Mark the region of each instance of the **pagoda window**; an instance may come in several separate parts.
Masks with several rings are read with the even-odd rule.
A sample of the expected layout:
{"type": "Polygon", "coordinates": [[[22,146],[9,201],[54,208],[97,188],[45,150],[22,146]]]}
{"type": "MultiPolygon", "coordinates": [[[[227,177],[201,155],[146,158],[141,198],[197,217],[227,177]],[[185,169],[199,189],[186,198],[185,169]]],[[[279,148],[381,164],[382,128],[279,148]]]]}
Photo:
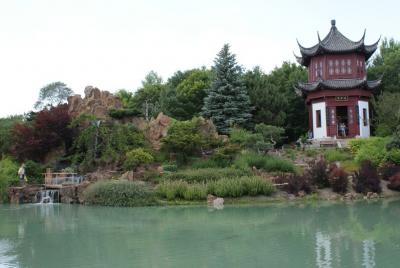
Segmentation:
{"type": "Polygon", "coordinates": [[[352,73],[352,69],[349,65],[349,67],[347,67],[347,73],[350,74],[352,73]]]}
{"type": "Polygon", "coordinates": [[[323,69],[323,63],[321,60],[319,63],[319,77],[322,77],[323,69]]]}
{"type": "Polygon", "coordinates": [[[346,64],[346,62],[343,58],[341,61],[341,73],[344,74],[346,73],[346,66],[345,68],[346,64]]]}
{"type": "Polygon", "coordinates": [[[316,127],[319,128],[321,127],[321,110],[316,110],[316,127]]]}
{"type": "Polygon", "coordinates": [[[333,60],[329,60],[328,62],[329,68],[329,75],[333,75],[334,73],[333,60]]]}
{"type": "Polygon", "coordinates": [[[318,76],[318,64],[316,61],[315,66],[315,78],[319,77],[318,76]]]}
{"type": "Polygon", "coordinates": [[[351,61],[349,58],[347,61],[347,73],[350,74],[352,73],[351,62],[351,61]]]}

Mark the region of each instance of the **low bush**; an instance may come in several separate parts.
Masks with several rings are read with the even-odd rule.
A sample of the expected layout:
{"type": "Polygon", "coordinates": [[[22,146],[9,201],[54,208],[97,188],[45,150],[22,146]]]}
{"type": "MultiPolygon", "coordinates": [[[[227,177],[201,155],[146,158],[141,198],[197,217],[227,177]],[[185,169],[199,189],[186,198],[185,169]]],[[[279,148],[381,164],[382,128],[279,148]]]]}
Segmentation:
{"type": "Polygon", "coordinates": [[[258,169],[262,169],[267,172],[295,172],[295,168],[292,163],[284,159],[271,156],[267,156],[254,153],[246,153],[237,157],[234,163],[235,167],[243,170],[246,169],[252,168],[254,167],[258,169]]]}
{"type": "Polygon", "coordinates": [[[141,115],[141,112],[139,110],[131,108],[125,108],[121,109],[110,109],[109,114],[109,116],[115,119],[122,119],[128,117],[137,116],[141,115]]]}
{"type": "Polygon", "coordinates": [[[211,182],[207,184],[208,193],[221,197],[239,197],[249,195],[249,196],[264,195],[268,195],[272,194],[275,190],[275,188],[272,183],[260,177],[252,176],[247,177],[233,178],[225,178],[217,181],[211,182]]]}
{"type": "Polygon", "coordinates": [[[388,188],[392,190],[399,191],[400,191],[400,172],[399,172],[395,174],[389,178],[389,181],[388,188]]]}
{"type": "Polygon", "coordinates": [[[371,192],[380,193],[382,189],[381,190],[380,180],[378,176],[377,170],[373,164],[372,163],[372,162],[366,160],[366,161],[362,162],[361,165],[360,170],[354,174],[354,184],[353,186],[356,192],[365,194],[369,192],[371,192]]]}
{"type": "Polygon", "coordinates": [[[329,187],[329,180],[328,167],[326,161],[322,159],[312,162],[310,167],[306,172],[308,177],[309,175],[311,182],[319,188],[329,187]]]}
{"type": "Polygon", "coordinates": [[[385,161],[386,156],[387,152],[386,150],[386,146],[388,142],[388,138],[374,137],[366,139],[354,139],[349,141],[350,151],[354,154],[356,162],[361,163],[368,160],[376,167],[382,165],[385,161]]]}
{"type": "Polygon", "coordinates": [[[399,173],[400,171],[400,166],[399,166],[392,164],[386,164],[381,167],[380,167],[378,171],[381,177],[381,179],[388,181],[390,178],[391,177],[397,173],[399,173]]]}
{"type": "Polygon", "coordinates": [[[156,200],[154,194],[146,185],[134,182],[124,181],[100,181],[102,182],[97,182],[87,188],[84,193],[85,203],[92,205],[115,206],[124,206],[128,207],[135,206],[143,206],[152,205],[156,204],[156,200]]]}
{"type": "Polygon", "coordinates": [[[211,158],[207,158],[205,159],[197,159],[193,162],[191,163],[190,167],[194,169],[215,168],[226,167],[224,166],[220,166],[218,162],[211,158]]]}
{"type": "Polygon", "coordinates": [[[329,149],[324,152],[324,157],[326,160],[327,161],[331,163],[333,162],[350,160],[354,158],[352,156],[349,152],[342,149],[341,150],[337,149],[329,149]]]}
{"type": "Polygon", "coordinates": [[[347,160],[342,162],[341,163],[341,167],[347,172],[352,173],[358,170],[359,168],[359,163],[354,160],[347,160]]]}
{"type": "Polygon", "coordinates": [[[396,148],[397,149],[391,149],[387,151],[385,157],[384,162],[389,163],[395,164],[396,165],[400,165],[400,149],[396,148]]]}
{"type": "Polygon", "coordinates": [[[178,168],[176,164],[164,164],[163,166],[162,164],[163,171],[168,173],[175,172],[179,169],[178,168]]]}
{"type": "Polygon", "coordinates": [[[153,162],[154,160],[153,156],[142,148],[138,148],[130,151],[126,153],[126,158],[124,162],[124,168],[127,170],[134,170],[141,165],[147,164],[153,162]]]}
{"type": "Polygon", "coordinates": [[[182,180],[173,181],[167,180],[163,181],[157,185],[156,190],[157,195],[162,198],[166,198],[168,200],[183,199],[184,197],[184,193],[187,189],[188,188],[188,184],[187,182],[182,180]]]}
{"type": "Polygon", "coordinates": [[[225,146],[217,148],[214,152],[215,153],[211,156],[211,160],[219,167],[226,167],[231,166],[236,156],[240,151],[240,146],[236,144],[226,144],[225,146]]]}
{"type": "Polygon", "coordinates": [[[340,168],[333,164],[330,168],[329,179],[329,183],[333,191],[337,193],[345,193],[347,192],[348,182],[348,175],[344,170],[340,168]]]}
{"type": "Polygon", "coordinates": [[[313,149],[309,149],[305,150],[305,155],[308,157],[315,157],[319,154],[319,150],[313,149]]]}
{"type": "Polygon", "coordinates": [[[233,143],[241,145],[244,145],[252,134],[251,132],[242,128],[237,127],[233,127],[235,128],[230,129],[230,141],[233,143]]]}
{"type": "Polygon", "coordinates": [[[186,163],[191,156],[195,156],[200,155],[201,151],[207,147],[211,147],[215,141],[207,136],[202,132],[200,130],[201,119],[197,118],[193,118],[192,120],[188,121],[173,121],[168,130],[168,135],[162,139],[162,149],[166,152],[171,154],[175,154],[178,162],[181,163],[186,163]]]}
{"type": "Polygon", "coordinates": [[[156,192],[159,197],[169,200],[183,199],[184,200],[204,200],[207,198],[207,194],[212,194],[221,197],[233,197],[265,195],[270,195],[276,190],[272,183],[260,177],[252,176],[244,176],[246,177],[234,178],[225,178],[215,181],[210,181],[206,183],[203,182],[199,183],[190,183],[180,180],[176,181],[166,180],[162,181],[156,188],[156,192]]]}
{"type": "Polygon", "coordinates": [[[16,162],[9,158],[4,158],[0,160],[0,203],[9,201],[8,200],[8,187],[18,185],[19,181],[17,173],[18,171],[18,166],[16,162]]]}
{"type": "Polygon", "coordinates": [[[186,200],[192,201],[193,200],[205,200],[207,197],[207,188],[205,184],[203,183],[198,183],[194,184],[189,184],[183,194],[183,198],[186,200]]]}
{"type": "Polygon", "coordinates": [[[296,174],[286,174],[279,176],[275,181],[276,183],[281,184],[287,184],[282,186],[282,189],[288,193],[296,195],[301,191],[302,191],[308,194],[312,192],[313,188],[309,177],[305,174],[300,175],[296,174]]]}
{"type": "Polygon", "coordinates": [[[251,175],[251,170],[241,170],[230,168],[204,168],[202,169],[189,169],[176,172],[176,173],[167,174],[163,177],[168,180],[181,180],[189,182],[204,182],[222,179],[223,178],[232,178],[244,176],[251,175]]]}

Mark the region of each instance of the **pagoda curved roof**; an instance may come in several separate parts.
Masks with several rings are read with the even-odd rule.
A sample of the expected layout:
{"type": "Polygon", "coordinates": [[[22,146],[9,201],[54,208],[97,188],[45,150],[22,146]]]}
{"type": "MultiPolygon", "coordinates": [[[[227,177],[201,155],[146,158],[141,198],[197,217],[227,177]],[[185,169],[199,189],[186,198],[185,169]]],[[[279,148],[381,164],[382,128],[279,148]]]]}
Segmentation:
{"type": "Polygon", "coordinates": [[[345,79],[325,80],[321,80],[309,83],[305,83],[299,82],[295,87],[295,89],[300,91],[304,94],[321,89],[335,89],[333,90],[361,88],[368,90],[374,90],[378,88],[381,84],[381,80],[373,80],[369,81],[364,78],[354,78],[352,79],[345,79]]]}
{"type": "Polygon", "coordinates": [[[373,44],[369,45],[364,45],[365,34],[365,30],[363,35],[359,41],[353,41],[344,36],[341,32],[337,29],[335,20],[331,20],[331,28],[329,32],[326,37],[321,40],[318,33],[318,42],[316,45],[307,48],[302,46],[297,40],[301,54],[301,57],[295,55],[297,60],[301,65],[308,66],[310,62],[311,57],[318,55],[325,54],[337,54],[346,53],[357,52],[361,53],[365,55],[366,60],[369,59],[376,50],[378,46],[379,40],[373,44]]]}

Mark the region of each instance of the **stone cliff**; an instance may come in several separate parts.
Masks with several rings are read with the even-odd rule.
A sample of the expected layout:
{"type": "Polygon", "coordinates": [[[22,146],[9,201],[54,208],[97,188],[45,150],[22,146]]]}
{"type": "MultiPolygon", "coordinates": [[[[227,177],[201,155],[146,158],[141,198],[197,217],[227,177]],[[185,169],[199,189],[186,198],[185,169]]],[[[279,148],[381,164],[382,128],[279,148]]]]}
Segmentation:
{"type": "Polygon", "coordinates": [[[76,117],[83,113],[91,114],[95,116],[100,119],[108,119],[109,117],[108,113],[110,109],[117,109],[122,108],[122,104],[119,98],[107,91],[101,91],[97,88],[91,86],[87,86],[84,91],[85,97],[83,98],[79,95],[70,96],[68,99],[69,113],[72,117],[76,117]]]}

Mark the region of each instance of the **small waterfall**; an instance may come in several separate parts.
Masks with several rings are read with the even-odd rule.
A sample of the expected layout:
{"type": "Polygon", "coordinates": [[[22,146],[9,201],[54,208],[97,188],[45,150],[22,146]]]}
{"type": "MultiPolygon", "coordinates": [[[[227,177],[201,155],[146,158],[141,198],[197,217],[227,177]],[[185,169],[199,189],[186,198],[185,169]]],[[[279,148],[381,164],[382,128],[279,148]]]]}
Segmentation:
{"type": "Polygon", "coordinates": [[[59,201],[59,190],[40,190],[42,191],[38,192],[38,196],[37,200],[39,200],[39,203],[42,204],[51,204],[55,202],[58,203],[59,201]]]}

